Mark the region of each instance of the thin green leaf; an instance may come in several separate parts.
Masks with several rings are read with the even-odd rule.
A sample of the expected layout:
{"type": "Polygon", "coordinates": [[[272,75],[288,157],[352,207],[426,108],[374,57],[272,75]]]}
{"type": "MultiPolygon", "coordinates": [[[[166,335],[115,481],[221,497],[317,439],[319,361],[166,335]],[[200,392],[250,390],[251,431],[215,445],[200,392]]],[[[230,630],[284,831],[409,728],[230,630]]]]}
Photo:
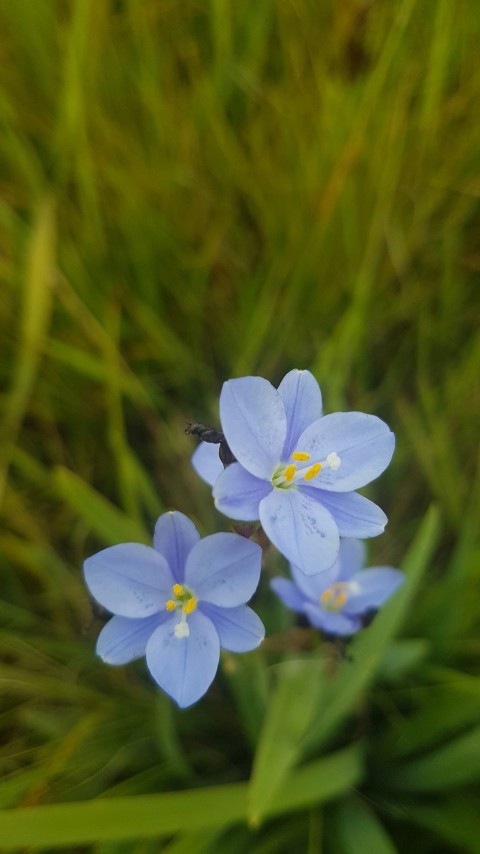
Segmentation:
{"type": "Polygon", "coordinates": [[[435,837],[440,837],[452,845],[459,846],[470,854],[480,854],[480,845],[478,799],[475,795],[466,795],[456,796],[451,793],[447,797],[434,805],[415,803],[389,805],[385,810],[398,820],[399,809],[407,821],[431,831],[435,837]]]}
{"type": "Polygon", "coordinates": [[[359,852],[371,852],[371,854],[396,854],[396,848],[378,819],[375,815],[359,797],[351,796],[341,800],[334,810],[334,829],[335,837],[339,844],[342,854],[359,854],[359,852]]]}
{"type": "MultiPolygon", "coordinates": [[[[58,340],[50,339],[47,350],[48,355],[76,373],[103,384],[109,381],[109,364],[100,356],[58,340]]],[[[134,402],[145,404],[145,395],[138,381],[135,376],[124,371],[119,373],[119,384],[122,392],[134,402]]]]}
{"type": "Polygon", "coordinates": [[[0,504],[2,503],[10,461],[15,439],[23,419],[36,377],[39,363],[46,343],[52,308],[56,239],[56,225],[55,206],[52,198],[46,197],[41,200],[35,212],[35,222],[27,248],[23,286],[23,300],[17,359],[14,372],[12,386],[5,410],[5,416],[0,433],[0,504]]]}
{"type": "MultiPolygon", "coordinates": [[[[226,786],[146,796],[100,799],[84,803],[58,804],[26,809],[6,810],[0,813],[0,836],[5,852],[23,846],[62,846],[160,836],[183,832],[187,823],[190,831],[224,828],[247,819],[247,784],[234,784],[226,786]]],[[[310,805],[324,802],[347,790],[358,783],[361,775],[361,750],[357,745],[308,764],[294,774],[267,809],[267,815],[276,815],[299,810],[310,805]]]]}
{"type": "Polygon", "coordinates": [[[386,649],[379,663],[377,671],[377,678],[388,683],[393,683],[398,681],[408,672],[417,668],[422,661],[427,657],[429,650],[429,645],[427,641],[423,639],[407,639],[394,642],[386,649]]]}
{"type": "Polygon", "coordinates": [[[363,746],[356,744],[315,761],[309,762],[291,775],[266,811],[267,816],[285,813],[326,802],[348,791],[360,782],[363,772],[363,746]]]}
{"type": "Polygon", "coordinates": [[[402,791],[406,790],[414,792],[434,792],[457,787],[480,780],[480,725],[444,746],[426,756],[404,765],[392,772],[385,780],[386,785],[402,791]]]}
{"type": "Polygon", "coordinates": [[[256,747],[263,721],[268,697],[268,670],[262,651],[258,650],[248,655],[238,656],[226,652],[222,653],[223,672],[230,686],[244,731],[253,749],[256,747]]]}
{"type": "Polygon", "coordinates": [[[480,719],[480,681],[453,670],[444,684],[430,686],[426,697],[420,689],[421,703],[418,708],[407,716],[393,719],[387,732],[376,742],[375,753],[389,760],[396,758],[404,758],[416,752],[423,751],[445,739],[453,736],[468,725],[472,725],[480,719]]]}
{"type": "Polygon", "coordinates": [[[151,537],[141,525],[112,504],[77,475],[63,467],[57,467],[54,473],[54,481],[58,494],[71,505],[76,512],[92,530],[96,534],[109,545],[121,542],[131,541],[151,544],[151,537]]]}
{"type": "Polygon", "coordinates": [[[211,850],[211,846],[215,842],[219,835],[219,829],[209,829],[205,830],[196,830],[192,832],[182,833],[177,836],[169,845],[162,849],[162,854],[202,854],[211,850]]]}
{"type": "Polygon", "coordinates": [[[301,752],[303,740],[318,709],[318,704],[322,683],[322,666],[320,662],[312,660],[291,660],[277,667],[277,684],[269,699],[266,716],[256,751],[248,797],[248,809],[251,822],[255,824],[259,823],[268,805],[282,785],[290,770],[298,760],[301,752]]]}

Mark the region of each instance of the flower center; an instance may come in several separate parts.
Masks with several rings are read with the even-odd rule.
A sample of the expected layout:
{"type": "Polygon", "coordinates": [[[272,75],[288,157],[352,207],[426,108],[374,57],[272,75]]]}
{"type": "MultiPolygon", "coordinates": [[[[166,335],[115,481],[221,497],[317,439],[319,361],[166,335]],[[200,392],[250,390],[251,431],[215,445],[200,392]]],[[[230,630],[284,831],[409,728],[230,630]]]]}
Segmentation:
{"type": "Polygon", "coordinates": [[[189,589],[180,584],[175,584],[172,588],[173,598],[168,600],[165,605],[166,610],[172,612],[176,610],[181,610],[181,616],[179,621],[174,628],[174,633],[177,638],[189,637],[189,627],[187,621],[187,616],[193,612],[197,607],[197,600],[189,589]]]}
{"type": "Polygon", "coordinates": [[[307,483],[317,477],[323,468],[330,468],[334,471],[338,469],[341,464],[341,459],[336,452],[330,452],[324,460],[320,461],[316,461],[309,465],[299,466],[295,463],[310,463],[310,454],[306,452],[297,451],[291,454],[291,459],[295,461],[294,463],[280,464],[275,471],[272,477],[272,485],[278,488],[288,489],[300,481],[306,481],[307,483]]]}
{"type": "Polygon", "coordinates": [[[331,612],[337,612],[342,610],[348,600],[349,586],[348,582],[336,582],[324,590],[320,596],[320,603],[324,610],[331,612]]]}

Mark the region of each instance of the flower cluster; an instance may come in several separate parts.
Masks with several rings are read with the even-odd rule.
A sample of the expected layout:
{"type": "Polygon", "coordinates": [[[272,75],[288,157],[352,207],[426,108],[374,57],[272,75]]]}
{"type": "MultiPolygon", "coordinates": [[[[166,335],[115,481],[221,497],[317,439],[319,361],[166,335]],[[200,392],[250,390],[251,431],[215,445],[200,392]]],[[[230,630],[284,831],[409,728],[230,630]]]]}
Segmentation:
{"type": "MultiPolygon", "coordinates": [[[[355,491],[376,478],[388,466],[394,449],[394,436],[385,423],[374,416],[356,412],[323,415],[321,391],[311,372],[291,370],[276,389],[261,377],[243,377],[225,382],[220,397],[221,434],[209,428],[204,434],[222,444],[222,459],[230,462],[224,468],[217,445],[202,441],[191,459],[196,472],[212,487],[215,506],[233,521],[259,521],[269,540],[290,562],[292,580],[276,577],[270,585],[285,605],[308,618],[312,626],[331,634],[350,635],[362,627],[362,616],[381,606],[402,582],[402,573],[389,567],[363,568],[363,545],[358,540],[382,534],[387,520],[381,509],[355,491]]],[[[84,566],[85,580],[94,598],[114,615],[99,634],[97,652],[108,664],[121,665],[143,656],[156,683],[183,708],[197,701],[207,690],[216,675],[221,648],[238,653],[256,649],[264,638],[263,623],[247,605],[260,580],[261,548],[255,542],[236,533],[220,533],[201,538],[192,521],[177,511],[160,516],[156,524],[153,548],[133,542],[110,547],[86,559],[84,566]]]]}

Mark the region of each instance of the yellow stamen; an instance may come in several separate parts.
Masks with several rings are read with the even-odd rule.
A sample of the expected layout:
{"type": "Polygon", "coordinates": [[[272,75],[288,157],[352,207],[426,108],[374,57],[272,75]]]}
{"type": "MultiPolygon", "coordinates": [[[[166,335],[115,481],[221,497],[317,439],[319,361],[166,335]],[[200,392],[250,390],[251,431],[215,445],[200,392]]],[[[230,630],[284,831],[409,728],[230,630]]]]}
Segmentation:
{"type": "Polygon", "coordinates": [[[172,600],[168,600],[165,606],[167,611],[171,611],[175,610],[176,605],[174,601],[172,600]]]}
{"type": "Polygon", "coordinates": [[[326,610],[335,612],[341,610],[347,602],[349,590],[349,584],[345,582],[336,582],[321,593],[320,598],[320,603],[324,606],[326,610]]]}
{"type": "Polygon", "coordinates": [[[308,469],[304,476],[305,480],[310,480],[314,478],[318,475],[322,468],[322,464],[320,463],[315,463],[308,469]]]}
{"type": "Polygon", "coordinates": [[[284,477],[288,482],[291,482],[293,479],[295,475],[297,468],[294,464],[291,464],[285,468],[283,475],[284,477]]]}
{"type": "Polygon", "coordinates": [[[183,607],[183,612],[187,615],[191,613],[196,609],[197,605],[197,601],[195,597],[191,597],[186,603],[183,607]]]}
{"type": "Polygon", "coordinates": [[[310,454],[306,452],[296,452],[292,453],[291,458],[297,461],[304,462],[309,461],[310,459],[310,454]]]}
{"type": "Polygon", "coordinates": [[[180,596],[184,593],[184,587],[180,584],[177,584],[173,585],[172,590],[175,596],[179,597],[180,596]]]}

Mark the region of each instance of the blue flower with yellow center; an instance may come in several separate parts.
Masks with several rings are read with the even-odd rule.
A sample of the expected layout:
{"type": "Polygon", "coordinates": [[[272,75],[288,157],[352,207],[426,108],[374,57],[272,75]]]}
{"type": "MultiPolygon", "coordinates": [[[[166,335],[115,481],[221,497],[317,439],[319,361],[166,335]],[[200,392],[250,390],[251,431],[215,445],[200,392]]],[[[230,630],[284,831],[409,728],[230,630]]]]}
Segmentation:
{"type": "Polygon", "coordinates": [[[362,617],[369,611],[376,610],[397,590],[404,580],[404,575],[398,570],[386,566],[363,569],[364,559],[364,550],[362,541],[348,539],[341,539],[338,558],[333,567],[325,572],[308,576],[291,564],[292,581],[279,577],[272,579],[271,587],[285,605],[292,610],[305,616],[313,626],[333,635],[351,635],[362,627],[362,617]]]}
{"type": "Polygon", "coordinates": [[[234,652],[247,652],[259,646],[265,634],[262,622],[246,604],[258,586],[261,564],[261,550],[258,545],[234,533],[220,533],[201,538],[193,522],[180,512],[175,511],[161,516],[156,523],[153,548],[138,543],[127,543],[108,548],[87,559],[84,564],[85,580],[94,598],[114,615],[101,631],[97,644],[97,653],[107,664],[120,665],[145,656],[148,667],[157,684],[183,708],[197,701],[208,689],[216,674],[221,648],[234,652]]]}
{"type": "Polygon", "coordinates": [[[337,559],[340,537],[371,537],[383,533],[387,518],[381,509],[355,491],[379,476],[389,463],[394,449],[394,436],[386,424],[375,416],[357,412],[322,414],[322,395],[315,379],[309,371],[291,370],[276,389],[261,377],[244,377],[227,381],[223,386],[220,399],[220,419],[225,438],[237,461],[223,470],[215,445],[200,445],[193,457],[193,464],[200,476],[212,485],[216,508],[234,520],[251,521],[259,519],[266,534],[279,551],[306,574],[314,574],[329,569],[337,559]]]}

